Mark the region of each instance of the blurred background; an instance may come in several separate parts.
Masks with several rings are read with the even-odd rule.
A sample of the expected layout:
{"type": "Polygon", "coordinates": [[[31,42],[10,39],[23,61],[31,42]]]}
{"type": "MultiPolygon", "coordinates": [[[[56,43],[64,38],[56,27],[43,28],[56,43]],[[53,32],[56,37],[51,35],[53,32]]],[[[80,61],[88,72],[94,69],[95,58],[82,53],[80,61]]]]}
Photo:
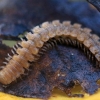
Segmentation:
{"type": "Polygon", "coordinates": [[[100,37],[100,13],[91,5],[85,0],[0,0],[0,35],[1,39],[17,39],[17,38],[19,34],[23,34],[25,31],[29,31],[35,26],[40,24],[45,21],[51,21],[57,19],[62,20],[60,21],[69,20],[73,23],[78,23],[82,24],[83,27],[88,27],[92,29],[94,33],[98,34],[100,37]]]}

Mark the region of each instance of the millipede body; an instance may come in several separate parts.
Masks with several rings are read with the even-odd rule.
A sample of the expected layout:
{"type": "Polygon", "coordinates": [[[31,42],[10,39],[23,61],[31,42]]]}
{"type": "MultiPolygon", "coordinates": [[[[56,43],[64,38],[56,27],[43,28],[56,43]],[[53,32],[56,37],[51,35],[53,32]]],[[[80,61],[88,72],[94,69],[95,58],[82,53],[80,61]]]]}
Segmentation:
{"type": "Polygon", "coordinates": [[[7,65],[3,66],[2,70],[0,70],[0,83],[4,85],[7,85],[13,82],[14,81],[16,81],[16,79],[21,77],[21,75],[25,74],[25,70],[29,70],[30,62],[33,62],[33,64],[47,51],[53,47],[55,47],[58,45],[56,44],[61,44],[66,45],[64,46],[70,45],[74,47],[80,48],[87,56],[90,60],[94,62],[97,68],[98,67],[99,69],[100,63],[100,49],[99,45],[100,45],[99,41],[99,37],[94,34],[90,34],[91,30],[87,28],[81,28],[81,25],[76,23],[76,24],[71,25],[70,21],[65,21],[61,23],[60,22],[59,20],[55,20],[51,22],[45,22],[39,26],[34,27],[32,30],[33,33],[30,32],[26,34],[26,39],[21,39],[22,41],[13,47],[12,52],[13,56],[10,56],[8,53],[8,58],[4,58],[8,61],[7,62],[3,62],[7,65]]]}

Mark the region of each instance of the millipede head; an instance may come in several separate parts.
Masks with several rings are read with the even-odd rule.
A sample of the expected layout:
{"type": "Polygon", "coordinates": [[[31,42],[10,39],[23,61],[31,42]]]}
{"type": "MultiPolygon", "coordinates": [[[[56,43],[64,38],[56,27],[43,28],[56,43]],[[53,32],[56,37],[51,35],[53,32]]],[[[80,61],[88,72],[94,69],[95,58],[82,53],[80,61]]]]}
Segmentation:
{"type": "Polygon", "coordinates": [[[7,81],[7,77],[5,77],[6,75],[4,69],[3,72],[0,72],[0,83],[5,84],[9,84],[10,83],[8,79],[7,81]]]}

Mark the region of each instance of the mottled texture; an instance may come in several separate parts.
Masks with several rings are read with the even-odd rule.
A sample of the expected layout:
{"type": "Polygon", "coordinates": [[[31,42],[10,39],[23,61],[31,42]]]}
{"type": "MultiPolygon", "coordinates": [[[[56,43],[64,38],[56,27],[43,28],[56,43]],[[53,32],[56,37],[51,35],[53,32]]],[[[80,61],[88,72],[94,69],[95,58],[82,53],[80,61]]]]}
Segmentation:
{"type": "Polygon", "coordinates": [[[51,95],[51,91],[52,91],[54,87],[56,87],[64,91],[66,91],[73,87],[74,83],[73,82],[77,80],[82,87],[84,91],[90,94],[92,94],[96,92],[98,90],[99,86],[96,82],[100,77],[100,69],[95,68],[94,64],[88,60],[84,53],[79,50],[76,48],[68,47],[59,45],[58,47],[54,49],[47,52],[38,62],[38,63],[31,64],[31,68],[32,68],[28,75],[22,78],[22,80],[19,80],[11,85],[4,89],[4,92],[20,96],[27,97],[34,97],[43,98],[47,98],[51,95]]]}
{"type": "Polygon", "coordinates": [[[91,58],[91,62],[92,60],[93,62],[95,57],[95,62],[97,65],[96,66],[97,68],[100,63],[99,64],[100,59],[100,56],[99,37],[90,33],[91,31],[90,29],[86,28],[81,28],[81,26],[80,24],[76,24],[72,25],[68,22],[70,21],[65,21],[61,23],[60,22],[59,20],[55,20],[50,23],[49,22],[45,22],[40,26],[42,27],[37,26],[32,29],[32,32],[35,34],[29,33],[28,33],[24,36],[26,36],[26,40],[21,39],[22,41],[18,43],[19,45],[16,44],[11,50],[13,55],[10,58],[9,54],[7,58],[7,62],[4,62],[5,64],[4,68],[0,71],[0,83],[2,83],[4,85],[10,84],[18,78],[25,73],[25,69],[28,69],[30,65],[29,61],[30,62],[36,62],[44,52],[49,50],[50,48],[55,47],[58,43],[78,47],[81,49],[83,49],[83,51],[89,55],[90,55],[89,58],[91,58]],[[44,44],[47,43],[47,45],[44,44]]]}

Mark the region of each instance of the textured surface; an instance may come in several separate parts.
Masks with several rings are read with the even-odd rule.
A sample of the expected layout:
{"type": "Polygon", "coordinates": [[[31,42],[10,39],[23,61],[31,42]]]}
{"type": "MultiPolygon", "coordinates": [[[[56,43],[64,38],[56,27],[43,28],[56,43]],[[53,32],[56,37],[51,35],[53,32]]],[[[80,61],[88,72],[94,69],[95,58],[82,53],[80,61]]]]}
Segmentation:
{"type": "MultiPolygon", "coordinates": [[[[84,60],[85,58],[86,65],[85,63],[80,66],[84,66],[83,67],[83,69],[87,67],[85,66],[88,66],[87,68],[90,69],[92,69],[88,72],[91,73],[91,71],[93,71],[93,75],[94,77],[90,76],[92,74],[86,75],[84,76],[87,77],[87,75],[89,79],[90,77],[90,80],[87,80],[86,78],[87,82],[88,82],[92,85],[90,86],[93,86],[94,90],[93,91],[96,89],[97,85],[96,86],[94,78],[95,77],[95,79],[97,79],[99,78],[95,75],[100,73],[97,72],[99,71],[95,71],[95,73],[93,70],[95,69],[92,63],[90,62],[89,61],[84,54],[80,51],[77,50],[79,49],[70,48],[59,46],[59,49],[54,49],[53,52],[48,52],[47,54],[50,58],[47,59],[55,58],[56,58],[56,53],[58,56],[57,56],[61,61],[61,62],[63,61],[59,58],[62,57],[60,58],[65,58],[66,55],[67,57],[67,59],[65,59],[65,62],[63,64],[68,60],[69,64],[68,62],[68,65],[71,65],[70,62],[71,60],[72,62],[74,58],[78,58],[74,60],[77,61],[72,63],[73,64],[76,64],[74,63],[79,64],[81,62],[81,58],[82,59],[84,60]],[[92,79],[94,80],[95,88],[94,87],[91,81],[92,79]],[[64,51],[64,56],[58,55],[58,52],[59,53],[63,55],[63,54],[62,50],[64,51]],[[63,49],[61,50],[60,48],[61,48],[63,49]],[[90,67],[89,67],[88,65],[90,65],[90,67]],[[55,56],[53,56],[54,54],[55,56]],[[69,52],[66,52],[67,51],[69,52]],[[69,58],[71,59],[68,59],[69,58]]],[[[62,92],[57,90],[54,90],[52,95],[51,95],[50,99],[47,100],[53,100],[57,99],[58,100],[98,100],[100,99],[99,94],[100,96],[100,92],[99,91],[93,95],[89,97],[90,96],[85,95],[85,98],[68,98],[65,93],[62,92]]],[[[23,93],[21,92],[25,90],[23,89],[27,90],[24,93],[28,91],[29,91],[30,87],[32,88],[32,83],[30,86],[28,83],[27,81],[32,80],[33,75],[32,72],[28,75],[31,76],[31,80],[27,75],[26,80],[24,77],[23,80],[25,83],[25,87],[23,84],[24,83],[20,80],[19,79],[19,84],[18,84],[16,89],[16,87],[15,85],[18,83],[14,83],[14,86],[11,86],[6,92],[12,93],[13,95],[13,93],[18,95],[18,92],[16,92],[19,90],[21,93],[20,95],[23,93]],[[20,87],[24,88],[22,89],[21,91],[20,87]],[[27,84],[29,85],[27,86],[26,86],[27,84]],[[11,92],[10,90],[11,87],[11,92]],[[17,91],[17,88],[19,88],[18,89],[17,91]],[[26,87],[27,89],[25,89],[26,87]],[[19,85],[20,84],[22,85],[19,85]]],[[[7,99],[8,100],[39,100],[41,99],[36,99],[22,98],[14,96],[8,95],[9,94],[0,93],[0,99],[3,100],[7,99]]],[[[77,86],[75,90],[74,88],[74,93],[80,93],[81,90],[80,90],[77,86]]],[[[47,58],[45,54],[44,60],[43,58],[41,61],[45,60],[44,61],[44,63],[46,62],[45,58],[47,58]]],[[[44,67],[43,61],[41,65],[41,63],[37,65],[39,65],[39,66],[43,65],[44,67]]],[[[53,66],[55,66],[55,62],[53,62],[52,67],[53,66]]],[[[84,79],[86,79],[83,76],[80,78],[84,79]]],[[[73,65],[70,67],[72,67],[71,69],[75,67],[73,65]]],[[[9,47],[6,47],[7,48],[2,50],[4,51],[5,50],[9,47]]],[[[80,75],[76,73],[77,77],[78,76],[80,75]]],[[[88,90],[92,92],[91,89],[91,88],[88,90]]],[[[4,57],[7,55],[2,55],[4,57]]],[[[9,52],[7,51],[5,51],[5,53],[6,54],[6,52],[9,52]]],[[[82,70],[80,67],[79,70],[82,70]]],[[[0,56],[2,53],[1,51],[0,56]]],[[[52,60],[54,61],[56,59],[52,60]]],[[[81,71],[84,72],[84,71],[85,70],[81,71]]],[[[33,92],[31,91],[30,91],[31,93],[33,92]]],[[[27,95],[29,96],[28,93],[27,95]]],[[[79,66],[81,65],[77,65],[79,66]]]]}
{"type": "Polygon", "coordinates": [[[37,58],[38,60],[44,52],[49,50],[50,48],[54,47],[58,44],[60,43],[61,44],[70,45],[75,47],[79,47],[83,52],[87,54],[88,58],[92,60],[91,61],[95,62],[97,68],[98,67],[100,66],[99,62],[100,60],[100,49],[99,45],[100,45],[99,41],[99,37],[90,33],[91,31],[90,29],[86,28],[81,28],[81,25],[76,23],[76,24],[71,25],[69,21],[65,21],[61,23],[60,22],[59,20],[55,20],[50,23],[49,22],[45,22],[40,26],[42,27],[37,26],[32,29],[32,32],[35,34],[29,33],[27,33],[26,36],[26,40],[22,39],[21,39],[22,41],[14,46],[12,50],[12,56],[7,55],[9,56],[6,58],[4,58],[8,61],[4,62],[5,64],[4,68],[0,71],[0,83],[4,84],[5,85],[9,84],[15,81],[20,77],[21,77],[21,75],[25,74],[25,70],[28,70],[30,63],[28,62],[36,62],[37,58]],[[46,45],[44,44],[47,43],[46,45]]]}
{"type": "MultiPolygon", "coordinates": [[[[83,87],[84,90],[87,92],[89,92],[91,94],[94,93],[98,89],[99,86],[96,84],[96,82],[99,79],[99,72],[98,71],[99,69],[97,69],[95,70],[95,68],[94,68],[93,64],[90,63],[90,64],[88,60],[86,61],[87,67],[88,65],[90,66],[90,69],[89,70],[91,72],[85,73],[83,70],[83,69],[85,69],[86,67],[84,66],[84,64],[80,66],[83,66],[83,68],[78,70],[82,72],[83,71],[83,74],[85,74],[86,76],[81,77],[82,80],[79,80],[81,75],[81,73],[78,73],[75,71],[75,73],[74,74],[72,74],[73,73],[73,69],[72,68],[74,68],[74,67],[70,68],[72,71],[69,70],[70,73],[67,74],[70,76],[69,78],[73,80],[72,78],[74,76],[75,76],[74,79],[78,79],[82,87],[83,87]],[[91,86],[89,88],[86,87],[91,86]],[[70,73],[71,73],[71,76],[70,76],[70,73]],[[93,76],[92,76],[93,73],[93,76]],[[90,69],[92,69],[90,70],[90,69]],[[86,80],[84,81],[84,80],[86,80]],[[91,80],[93,80],[91,81],[91,80]],[[96,87],[94,88],[94,87],[96,87]],[[80,75],[80,76],[79,75],[80,75]],[[91,76],[90,75],[91,75],[91,76]],[[98,76],[97,75],[98,75],[98,76]],[[72,77],[71,76],[72,76],[72,77]],[[71,78],[70,78],[71,77],[71,78]],[[91,84],[92,83],[92,84],[91,84]],[[92,87],[93,87],[93,88],[92,87]]],[[[25,85],[25,87],[22,86],[22,84],[24,84],[24,83],[20,83],[21,85],[17,86],[20,87],[20,86],[22,87],[22,90],[19,87],[18,90],[15,89],[15,87],[12,86],[10,87],[11,88],[11,92],[8,87],[8,91],[5,91],[5,92],[8,92],[9,91],[9,93],[13,94],[14,93],[14,94],[20,95],[20,94],[18,94],[18,92],[17,92],[19,90],[22,93],[27,95],[23,95],[28,97],[30,97],[30,95],[27,94],[27,91],[30,91],[31,93],[30,94],[31,94],[31,97],[32,95],[34,96],[32,93],[34,89],[33,90],[31,90],[31,86],[28,87],[26,87],[26,85],[25,85]],[[26,88],[29,88],[29,90],[27,90],[26,88]],[[16,91],[16,93],[15,92],[16,91]],[[25,90],[26,90],[26,91],[25,90]],[[31,90],[31,91],[30,90],[31,90]],[[25,92],[24,91],[25,91],[25,92]]],[[[80,51],[79,52],[76,50],[76,53],[74,49],[71,48],[68,48],[71,49],[70,51],[72,51],[69,55],[69,56],[72,56],[72,58],[69,59],[72,61],[73,56],[76,56],[77,55],[77,52],[78,52],[78,54],[81,54],[79,53],[80,51]],[[73,53],[73,49],[76,55],[71,54],[73,53]]],[[[58,52],[61,53],[62,56],[62,53],[60,51],[63,51],[59,49],[64,47],[63,47],[58,48],[57,50],[53,50],[54,53],[53,54],[51,53],[49,54],[50,58],[54,58],[53,55],[57,54],[58,55],[58,52]],[[57,52],[57,53],[56,52],[57,52]]],[[[40,92],[40,94],[44,95],[42,93],[44,93],[50,89],[52,89],[54,87],[46,88],[45,91],[39,91],[40,92]]],[[[55,83],[54,82],[56,82],[53,80],[54,82],[52,83],[52,79],[50,77],[47,77],[48,79],[51,80],[49,83],[51,85],[51,84],[55,86],[55,83]]],[[[66,61],[64,62],[61,60],[61,58],[64,58],[64,57],[60,57],[60,60],[65,64],[66,61]]],[[[83,55],[81,55],[82,57],[79,57],[82,58],[86,60],[86,58],[83,57],[83,55]]],[[[74,65],[76,66],[77,65],[76,62],[73,62],[74,65]]],[[[61,83],[61,81],[60,80],[58,80],[58,83],[61,83]]],[[[59,84],[57,84],[59,89],[60,88],[59,84]]],[[[50,94],[50,92],[48,92],[47,96],[50,94]]],[[[50,74],[51,76],[55,76],[55,74],[52,75],[50,74]]],[[[66,86],[65,86],[66,87],[66,86],[70,86],[68,84],[66,84],[66,86]]],[[[77,64],[80,65],[80,63],[81,61],[77,64]]],[[[51,68],[53,68],[50,66],[51,67],[50,70],[53,70],[51,68]]],[[[55,62],[53,66],[55,66],[55,62]]],[[[32,73],[30,73],[30,77],[32,73]]],[[[42,90],[40,88],[37,89],[42,90]]],[[[41,95],[37,95],[41,97],[41,95]]],[[[44,85],[44,83],[42,83],[43,85],[42,86],[44,85]]],[[[94,97],[92,96],[93,98],[91,99],[92,100],[94,97]]],[[[66,56],[65,53],[64,56],[66,56]]],[[[40,80],[37,81],[40,82],[40,80]]],[[[1,96],[4,96],[1,94],[1,96]]],[[[4,98],[1,98],[1,99],[4,99],[4,98]]],[[[29,81],[33,78],[30,79],[29,81]]],[[[38,65],[39,67],[40,65],[38,65]]],[[[58,70],[57,68],[56,70],[58,70]]],[[[20,82],[20,80],[18,82],[20,82]]],[[[27,82],[25,84],[27,84],[27,82]]],[[[16,84],[15,82],[14,84],[16,84]]],[[[97,98],[95,98],[97,100],[97,98]]],[[[36,84],[36,83],[33,83],[36,84]]],[[[61,100],[61,99],[58,99],[61,100]]],[[[56,58],[56,56],[55,57],[56,58]]],[[[48,72],[48,70],[47,71],[48,72]]],[[[24,79],[24,77],[23,78],[24,79]]],[[[67,83],[65,82],[65,83],[67,83]]],[[[34,85],[33,86],[34,87],[34,85]]],[[[6,98],[6,96],[5,97],[6,98]]],[[[64,99],[64,97],[63,98],[64,99]]],[[[66,99],[66,97],[65,98],[66,99]]],[[[48,54],[47,54],[48,55],[48,54]]],[[[68,56],[68,55],[67,56],[68,56]]],[[[45,57],[44,57],[45,58],[45,57]]],[[[59,57],[58,57],[59,58],[59,57]]],[[[69,58],[69,57],[68,57],[69,58]]],[[[76,57],[75,57],[76,58],[76,57]]],[[[47,59],[46,59],[47,60],[47,59]]],[[[78,59],[77,59],[78,60],[78,59]]],[[[58,64],[58,63],[57,63],[58,64]]],[[[70,65],[70,64],[69,64],[70,65]]],[[[78,67],[79,68],[79,67],[78,67]]],[[[63,68],[62,68],[63,69],[63,68]]],[[[34,69],[33,69],[34,70],[34,69]]],[[[88,69],[87,69],[88,70],[88,69]]],[[[59,72],[59,71],[58,72],[59,72]]],[[[41,75],[42,75],[42,74],[41,75]]],[[[57,77],[58,78],[58,77],[57,77]]],[[[65,79],[65,78],[64,78],[65,79]]],[[[68,79],[69,80],[69,79],[68,79]]],[[[70,80],[71,81],[71,80],[70,80]]],[[[31,85],[32,85],[32,84],[31,85]]],[[[65,85],[65,84],[64,85],[65,85]]],[[[68,87],[67,87],[68,88],[68,87]]],[[[60,98],[60,97],[59,97],[60,98]]],[[[22,98],[21,98],[22,99],[22,98]]],[[[75,99],[74,100],[75,100],[75,99]]]]}
{"type": "MultiPolygon", "coordinates": [[[[57,46],[59,47],[49,52],[44,56],[42,58],[39,62],[33,65],[33,70],[32,68],[30,73],[29,71],[29,75],[25,77],[23,77],[23,79],[18,81],[14,83],[4,90],[4,92],[20,96],[31,97],[36,97],[45,98],[51,95],[51,89],[52,91],[54,86],[55,88],[55,86],[60,89],[61,89],[61,86],[64,86],[64,90],[65,88],[66,90],[70,88],[69,86],[69,82],[78,80],[79,83],[85,92],[92,94],[97,91],[99,87],[96,83],[96,82],[100,77],[100,69],[94,68],[93,64],[90,62],[82,52],[74,48],[62,46],[57,46]],[[57,75],[60,74],[59,76],[57,75]]],[[[78,92],[80,92],[79,90],[78,92]]]]}
{"type": "Polygon", "coordinates": [[[51,93],[52,90],[56,87],[63,91],[69,96],[76,96],[83,97],[83,95],[76,95],[78,94],[72,95],[70,89],[74,87],[75,83],[76,83],[80,84],[84,91],[89,94],[93,94],[99,89],[99,85],[96,83],[99,79],[100,77],[99,60],[100,62],[99,52],[100,54],[99,47],[99,37],[90,33],[91,30],[87,28],[82,29],[80,24],[77,24],[71,25],[70,22],[66,21],[61,24],[58,19],[49,23],[50,22],[45,22],[40,26],[42,27],[36,27],[32,30],[35,34],[29,33],[28,32],[26,36],[27,40],[22,40],[21,44],[22,48],[19,47],[21,46],[16,46],[17,49],[13,48],[16,52],[14,52],[18,54],[13,54],[13,56],[12,57],[8,56],[8,61],[4,68],[0,71],[0,82],[3,84],[8,84],[10,85],[3,90],[1,85],[1,91],[12,94],[25,97],[29,97],[46,98],[50,97],[51,93]],[[38,57],[36,56],[40,57],[39,61],[36,61],[36,64],[31,61],[35,61],[34,57],[38,57]],[[35,50],[36,49],[33,48],[39,48],[38,52],[31,52],[35,50]],[[27,63],[31,64],[30,66],[30,70],[27,66],[26,67],[27,63]],[[24,70],[24,73],[20,71],[22,70],[20,69],[24,70]],[[44,51],[49,51],[45,54],[44,51]],[[52,50],[52,47],[56,48],[52,50]],[[18,78],[19,77],[19,80],[15,80],[18,78]],[[84,53],[81,52],[82,49],[84,53]],[[43,56],[41,54],[41,53],[45,55],[43,56]],[[33,57],[31,59],[31,56],[35,56],[33,57]],[[15,59],[14,57],[19,57],[15,59]],[[73,47],[69,47],[69,45],[71,46],[73,47]],[[19,66],[15,65],[19,64],[19,66]],[[21,81],[20,79],[21,77],[22,79],[21,81]],[[28,52],[25,51],[27,50],[28,52]],[[87,59],[92,59],[90,60],[87,59]]]}

